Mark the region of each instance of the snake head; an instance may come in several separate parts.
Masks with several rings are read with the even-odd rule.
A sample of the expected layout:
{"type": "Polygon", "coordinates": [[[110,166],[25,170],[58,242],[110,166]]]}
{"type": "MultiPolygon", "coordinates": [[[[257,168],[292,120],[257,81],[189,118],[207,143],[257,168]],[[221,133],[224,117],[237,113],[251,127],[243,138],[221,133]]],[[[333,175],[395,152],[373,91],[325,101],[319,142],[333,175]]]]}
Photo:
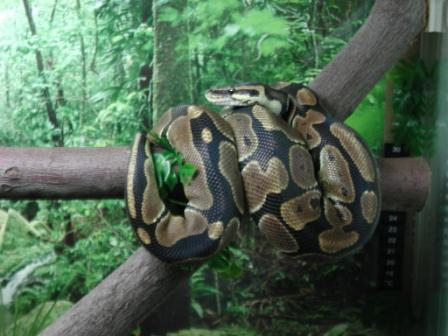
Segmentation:
{"type": "Polygon", "coordinates": [[[277,115],[279,115],[282,110],[283,99],[275,93],[281,92],[263,84],[254,84],[250,83],[248,84],[244,84],[211,89],[205,92],[205,96],[208,101],[216,105],[233,106],[249,106],[258,104],[267,108],[277,115]]]}
{"type": "Polygon", "coordinates": [[[217,105],[232,106],[248,106],[256,104],[261,97],[262,93],[260,89],[257,85],[238,85],[234,86],[229,86],[217,88],[213,88],[205,92],[205,96],[208,101],[212,103],[217,105]]]}

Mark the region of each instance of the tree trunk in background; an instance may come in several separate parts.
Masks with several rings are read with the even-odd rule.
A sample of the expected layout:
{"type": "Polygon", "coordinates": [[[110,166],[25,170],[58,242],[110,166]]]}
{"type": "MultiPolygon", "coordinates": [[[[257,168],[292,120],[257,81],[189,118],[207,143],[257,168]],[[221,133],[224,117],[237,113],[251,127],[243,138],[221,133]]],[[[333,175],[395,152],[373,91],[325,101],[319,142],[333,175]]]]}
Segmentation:
{"type": "MultiPolygon", "coordinates": [[[[141,70],[152,70],[153,106],[152,122],[156,122],[167,109],[172,106],[191,103],[191,89],[190,62],[188,48],[188,24],[181,22],[173,26],[170,22],[162,21],[160,14],[167,8],[173,8],[179,12],[183,11],[187,4],[186,0],[174,0],[168,1],[162,5],[158,5],[159,1],[142,0],[142,19],[151,14],[147,12],[147,3],[152,2],[152,9],[154,33],[154,46],[153,65],[152,69],[145,69],[141,70]],[[175,46],[183,46],[182,50],[175,46]]],[[[141,325],[142,335],[163,335],[169,332],[189,327],[190,301],[189,279],[184,279],[177,288],[157,310],[152,313],[141,325]]]]}
{"type": "Polygon", "coordinates": [[[152,13],[153,1],[151,0],[141,0],[141,22],[144,23],[148,23],[148,20],[152,18],[152,13]]]}
{"type": "MultiPolygon", "coordinates": [[[[79,114],[79,121],[80,127],[82,124],[82,117],[85,112],[88,97],[87,86],[87,65],[86,52],[84,38],[83,34],[80,30],[79,36],[80,46],[81,59],[82,91],[82,99],[81,108],[79,114]]],[[[82,21],[81,4],[80,0],[76,0],[76,8],[79,21],[80,25],[82,25],[82,21]]]]}
{"type": "Polygon", "coordinates": [[[94,20],[95,33],[94,44],[94,48],[92,54],[92,58],[90,62],[90,71],[91,71],[96,74],[97,74],[96,67],[96,58],[98,50],[99,41],[98,22],[98,10],[94,10],[93,16],[94,20]]]}
{"type": "Polygon", "coordinates": [[[55,17],[56,11],[58,4],[58,0],[55,0],[53,5],[50,17],[50,27],[51,27],[55,17]]]}
{"type": "Polygon", "coordinates": [[[197,103],[201,94],[202,88],[201,78],[202,76],[202,67],[201,62],[199,56],[199,51],[200,50],[197,49],[193,50],[192,70],[191,74],[192,80],[192,99],[193,103],[197,103]]]}
{"type": "Polygon", "coordinates": [[[9,70],[9,66],[7,61],[5,64],[5,71],[4,75],[5,85],[5,99],[6,97],[5,106],[8,108],[12,107],[11,106],[10,84],[9,70]]]}
{"type": "MultiPolygon", "coordinates": [[[[152,94],[151,90],[153,70],[151,59],[152,57],[152,53],[148,53],[148,57],[145,64],[140,67],[139,76],[139,88],[144,94],[144,102],[141,108],[140,117],[143,128],[148,130],[152,129],[153,124],[151,107],[152,103],[152,94]]],[[[141,0],[140,4],[141,6],[141,23],[150,25],[149,21],[152,17],[152,12],[153,0],[141,0]]]]}
{"type": "Polygon", "coordinates": [[[155,122],[169,107],[180,104],[191,102],[191,83],[190,62],[188,48],[188,24],[184,22],[176,22],[175,26],[168,22],[162,20],[160,14],[168,8],[181,12],[186,6],[186,0],[172,0],[166,2],[162,5],[158,5],[159,2],[155,1],[153,3],[154,49],[153,68],[154,66],[153,83],[153,118],[155,122]],[[183,46],[183,48],[176,48],[176,46],[183,46]]]}
{"type": "MultiPolygon", "coordinates": [[[[44,99],[48,117],[49,120],[54,129],[54,133],[52,136],[52,140],[56,146],[61,147],[63,146],[63,137],[59,123],[54,106],[52,102],[49,88],[47,79],[45,75],[43,57],[41,51],[38,49],[35,50],[36,63],[39,76],[41,79],[43,84],[42,93],[44,99]]],[[[28,1],[29,0],[23,0],[23,4],[24,6],[27,19],[32,36],[37,36],[37,32],[35,24],[32,13],[32,9],[28,1]]]]}
{"type": "MultiPolygon", "coordinates": [[[[56,112],[59,107],[67,105],[67,100],[65,99],[64,90],[62,84],[62,73],[58,73],[54,82],[56,88],[55,105],[56,112]]],[[[55,0],[52,8],[49,23],[50,30],[53,24],[55,17],[57,9],[58,4],[58,0],[55,0]]],[[[47,61],[47,65],[50,71],[54,71],[55,65],[54,67],[55,61],[51,50],[47,61]]],[[[63,131],[62,134],[63,136],[63,131]]]]}

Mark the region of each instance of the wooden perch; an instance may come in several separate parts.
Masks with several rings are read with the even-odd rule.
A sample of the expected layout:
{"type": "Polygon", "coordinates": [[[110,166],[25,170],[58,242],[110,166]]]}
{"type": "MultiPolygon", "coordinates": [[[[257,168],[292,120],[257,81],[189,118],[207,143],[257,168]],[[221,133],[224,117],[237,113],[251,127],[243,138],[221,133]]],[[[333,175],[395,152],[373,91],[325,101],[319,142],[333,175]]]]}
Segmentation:
{"type": "Polygon", "coordinates": [[[347,118],[375,84],[383,77],[385,73],[400,57],[409,47],[417,35],[424,28],[425,0],[377,0],[374,5],[367,20],[342,51],[327,65],[310,85],[318,94],[324,105],[330,113],[342,120],[347,118]]]}
{"type": "Polygon", "coordinates": [[[138,325],[145,317],[168,297],[185,278],[189,276],[190,272],[183,270],[177,266],[171,266],[158,260],[141,247],[131,257],[104,280],[66,313],[44,331],[41,335],[52,335],[56,336],[69,335],[77,336],[122,335],[131,335],[132,328],[138,325]]]}
{"type": "MultiPolygon", "coordinates": [[[[322,72],[310,86],[322,97],[324,103],[334,115],[342,119],[346,118],[391,65],[399,58],[423,27],[424,13],[424,0],[377,0],[366,23],[344,49],[322,72]]],[[[126,148],[108,149],[62,149],[58,150],[2,149],[0,153],[0,197],[17,198],[29,197],[60,198],[120,197],[125,177],[127,154],[126,148]],[[22,157],[27,152],[28,158],[22,157]]],[[[138,322],[146,316],[189,274],[177,267],[169,266],[160,262],[140,248],[133,256],[41,334],[46,336],[77,335],[89,336],[114,335],[128,335],[138,322]]],[[[380,162],[382,175],[383,205],[387,208],[422,208],[428,190],[429,172],[427,165],[420,159],[389,159],[380,162]]]]}
{"type": "MultiPolygon", "coordinates": [[[[129,149],[124,147],[106,148],[0,148],[0,198],[15,199],[78,199],[123,198],[126,178],[129,149]]],[[[419,210],[424,206],[428,192],[429,180],[429,168],[426,162],[421,158],[401,158],[399,159],[381,159],[379,163],[381,178],[381,187],[383,198],[383,210],[419,210]]]]}
{"type": "Polygon", "coordinates": [[[124,186],[126,178],[129,155],[130,151],[126,147],[90,148],[0,148],[0,198],[17,199],[71,199],[124,198],[124,186]]]}

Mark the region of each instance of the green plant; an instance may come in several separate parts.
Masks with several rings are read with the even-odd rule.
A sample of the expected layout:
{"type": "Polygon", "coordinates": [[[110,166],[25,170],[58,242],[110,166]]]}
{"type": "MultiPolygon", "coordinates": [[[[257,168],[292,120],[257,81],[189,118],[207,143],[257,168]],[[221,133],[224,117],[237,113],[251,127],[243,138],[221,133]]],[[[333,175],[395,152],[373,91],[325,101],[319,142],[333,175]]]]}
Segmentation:
{"type": "Polygon", "coordinates": [[[186,186],[190,182],[197,170],[197,168],[192,164],[185,161],[182,155],[173,148],[166,137],[161,137],[154,132],[150,132],[149,137],[150,141],[161,149],[160,151],[153,152],[152,155],[154,162],[154,168],[156,176],[159,195],[163,199],[168,199],[170,202],[177,203],[181,202],[181,205],[185,205],[181,200],[177,200],[169,196],[179,184],[186,186]]]}
{"type": "Polygon", "coordinates": [[[34,336],[39,334],[42,330],[53,322],[57,318],[70,308],[73,304],[66,301],[47,301],[47,302],[40,304],[27,314],[19,317],[18,314],[14,314],[11,321],[7,324],[4,312],[0,311],[0,336],[34,336]]]}
{"type": "Polygon", "coordinates": [[[202,319],[205,315],[205,311],[204,307],[201,303],[201,299],[205,297],[213,297],[215,301],[215,313],[221,314],[223,305],[227,307],[229,302],[223,298],[223,294],[220,285],[221,279],[225,281],[237,279],[243,275],[244,270],[250,262],[249,257],[243,250],[235,246],[229,246],[208,260],[191,276],[192,301],[191,305],[194,312],[202,319]]]}
{"type": "Polygon", "coordinates": [[[429,66],[421,59],[414,57],[407,60],[402,61],[394,67],[389,76],[393,83],[393,95],[392,99],[394,115],[393,126],[395,141],[400,144],[405,144],[413,155],[432,154],[435,128],[435,110],[437,98],[437,77],[436,66],[429,66]]]}
{"type": "Polygon", "coordinates": [[[35,277],[46,280],[36,282],[20,292],[17,298],[21,312],[26,312],[37,303],[44,302],[46,298],[56,296],[69,299],[71,301],[76,301],[89,292],[89,290],[95,286],[108,274],[125,261],[135,248],[133,236],[129,225],[115,225],[113,228],[109,227],[105,227],[95,230],[87,238],[79,239],[73,247],[64,249],[55,262],[50,265],[37,269],[35,277]]]}

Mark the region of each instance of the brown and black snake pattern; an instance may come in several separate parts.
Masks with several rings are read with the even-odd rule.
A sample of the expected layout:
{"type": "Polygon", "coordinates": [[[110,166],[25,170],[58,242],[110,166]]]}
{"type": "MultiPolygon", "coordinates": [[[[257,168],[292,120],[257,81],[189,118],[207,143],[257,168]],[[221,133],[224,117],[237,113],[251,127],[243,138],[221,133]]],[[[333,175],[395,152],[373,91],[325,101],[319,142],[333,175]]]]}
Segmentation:
{"type": "Polygon", "coordinates": [[[234,106],[224,117],[198,106],[179,106],[168,110],[155,127],[153,131],[167,138],[171,145],[189,162],[196,166],[197,172],[190,184],[183,188],[188,202],[183,215],[174,215],[159,197],[151,154],[152,145],[145,135],[137,135],[131,154],[126,192],[126,201],[129,217],[140,242],[152,253],[162,260],[169,262],[181,262],[205,258],[217,252],[235,236],[244,213],[248,212],[265,236],[280,250],[291,255],[319,255],[339,257],[351,253],[364,245],[375,229],[380,209],[380,198],[377,166],[368,148],[353,130],[324,113],[316,95],[302,84],[284,83],[271,87],[260,84],[254,84],[210,90],[205,97],[214,104],[234,106]]]}

